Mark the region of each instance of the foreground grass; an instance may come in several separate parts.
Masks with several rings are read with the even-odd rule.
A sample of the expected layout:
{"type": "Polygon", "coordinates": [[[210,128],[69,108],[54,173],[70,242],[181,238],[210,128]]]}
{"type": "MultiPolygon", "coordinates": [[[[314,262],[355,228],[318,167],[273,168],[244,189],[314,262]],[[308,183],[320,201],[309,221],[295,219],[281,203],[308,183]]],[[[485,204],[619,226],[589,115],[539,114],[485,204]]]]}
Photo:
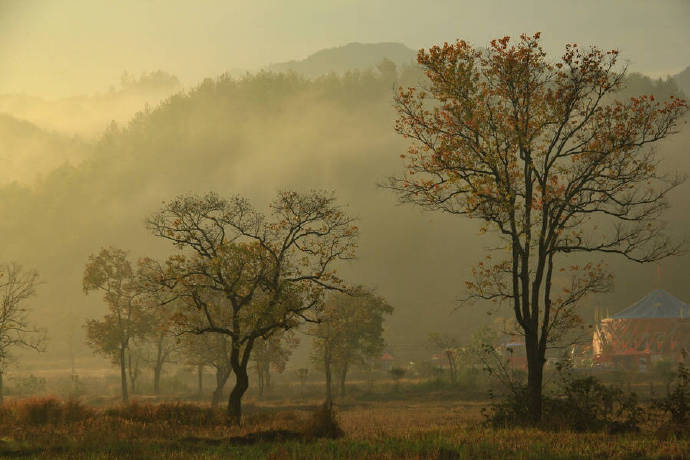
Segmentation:
{"type": "Polygon", "coordinates": [[[612,436],[604,433],[576,433],[565,431],[542,431],[534,429],[492,429],[481,426],[480,404],[456,402],[446,404],[426,402],[413,403],[392,402],[341,407],[339,418],[346,437],[334,440],[287,437],[303,430],[311,415],[308,409],[255,408],[241,427],[228,427],[221,412],[184,404],[137,405],[101,410],[73,407],[68,418],[55,407],[47,411],[31,413],[22,403],[4,408],[0,424],[0,454],[4,457],[51,458],[291,458],[299,459],[350,458],[588,458],[687,458],[690,448],[690,439],[650,432],[612,436]],[[270,433],[270,439],[250,439],[246,436],[256,433],[270,433]]]}

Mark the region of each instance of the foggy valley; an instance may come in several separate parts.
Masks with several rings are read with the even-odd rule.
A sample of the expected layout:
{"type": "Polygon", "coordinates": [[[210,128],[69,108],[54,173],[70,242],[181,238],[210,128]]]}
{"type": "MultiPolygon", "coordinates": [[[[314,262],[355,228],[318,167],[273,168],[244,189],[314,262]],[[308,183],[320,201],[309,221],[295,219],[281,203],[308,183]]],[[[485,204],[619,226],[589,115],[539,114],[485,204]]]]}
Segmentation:
{"type": "Polygon", "coordinates": [[[196,9],[183,2],[125,2],[121,5],[0,0],[0,62],[7,71],[0,79],[0,230],[4,243],[0,263],[0,456],[87,458],[598,458],[605,457],[686,458],[689,451],[690,251],[690,197],[687,99],[690,94],[689,4],[679,1],[655,7],[639,1],[616,1],[594,14],[595,1],[567,8],[577,24],[556,15],[548,1],[525,2],[527,8],[467,5],[467,10],[444,1],[415,20],[415,1],[390,14],[364,2],[299,3],[305,19],[283,5],[211,2],[196,9]],[[658,19],[644,44],[636,37],[648,14],[658,19]],[[129,35],[112,24],[132,17],[129,35]],[[616,17],[604,29],[591,15],[616,17]]]}

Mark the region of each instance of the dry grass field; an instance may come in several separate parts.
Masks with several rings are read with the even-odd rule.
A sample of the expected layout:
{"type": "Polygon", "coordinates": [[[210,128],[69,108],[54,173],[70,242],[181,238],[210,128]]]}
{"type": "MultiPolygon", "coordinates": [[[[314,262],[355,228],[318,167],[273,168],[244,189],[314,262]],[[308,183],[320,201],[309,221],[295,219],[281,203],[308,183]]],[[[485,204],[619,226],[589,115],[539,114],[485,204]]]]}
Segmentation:
{"type": "Polygon", "coordinates": [[[479,402],[447,401],[399,401],[355,403],[338,407],[337,417],[345,435],[337,440],[309,437],[309,423],[317,403],[249,405],[242,427],[228,426],[222,411],[185,403],[135,403],[97,409],[54,399],[33,399],[6,403],[1,411],[0,430],[0,456],[30,458],[264,458],[282,459],[363,458],[383,459],[532,458],[687,458],[690,454],[690,439],[652,430],[629,434],[583,433],[530,429],[495,429],[484,425],[481,409],[486,404],[479,402]]]}

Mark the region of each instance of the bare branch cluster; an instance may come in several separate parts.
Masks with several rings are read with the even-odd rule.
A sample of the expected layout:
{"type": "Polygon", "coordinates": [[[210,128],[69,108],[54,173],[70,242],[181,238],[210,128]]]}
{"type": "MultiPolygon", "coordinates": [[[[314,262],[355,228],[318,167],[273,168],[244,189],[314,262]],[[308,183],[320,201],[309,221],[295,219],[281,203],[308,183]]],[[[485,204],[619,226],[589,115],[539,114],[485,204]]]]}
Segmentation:
{"type": "Polygon", "coordinates": [[[18,348],[26,348],[41,351],[45,351],[45,331],[31,325],[28,317],[29,311],[26,303],[35,293],[36,286],[39,282],[39,277],[37,272],[33,270],[26,270],[20,265],[16,263],[7,263],[0,266],[0,373],[2,373],[7,362],[11,357],[12,351],[18,348]]]}

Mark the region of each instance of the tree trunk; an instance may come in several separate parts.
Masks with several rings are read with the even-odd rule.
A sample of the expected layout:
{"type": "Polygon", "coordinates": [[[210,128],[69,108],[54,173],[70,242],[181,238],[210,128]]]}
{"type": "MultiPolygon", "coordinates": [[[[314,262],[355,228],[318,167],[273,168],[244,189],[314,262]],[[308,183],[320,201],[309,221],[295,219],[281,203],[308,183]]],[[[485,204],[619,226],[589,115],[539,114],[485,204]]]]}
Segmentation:
{"type": "Polygon", "coordinates": [[[227,409],[229,418],[233,424],[239,424],[242,413],[241,400],[249,385],[249,377],[245,366],[240,366],[233,372],[235,373],[236,381],[235,385],[229,396],[227,409]]]}
{"type": "Polygon", "coordinates": [[[198,399],[200,400],[202,399],[203,389],[203,368],[204,368],[203,364],[198,364],[197,370],[198,376],[198,399]]]}
{"type": "Polygon", "coordinates": [[[539,422],[542,414],[542,397],[543,367],[545,362],[544,353],[540,348],[537,339],[526,333],[525,340],[528,370],[527,395],[527,406],[530,419],[533,423],[539,422]]]}
{"type": "Polygon", "coordinates": [[[218,407],[222,398],[223,391],[226,383],[229,376],[229,371],[223,368],[216,368],[216,387],[213,393],[212,398],[212,407],[218,407]]]}
{"type": "Polygon", "coordinates": [[[263,363],[259,362],[257,364],[257,380],[259,392],[259,397],[263,397],[264,393],[264,370],[263,363]]]}
{"type": "Polygon", "coordinates": [[[270,391],[271,385],[270,364],[270,362],[266,362],[264,370],[264,383],[265,389],[266,391],[270,391]]]}
{"type": "Polygon", "coordinates": [[[251,353],[254,343],[254,339],[249,339],[246,343],[240,357],[240,344],[233,341],[230,357],[230,362],[232,371],[235,375],[235,385],[229,396],[227,410],[230,422],[233,424],[240,424],[242,413],[241,399],[249,387],[249,378],[247,370],[251,353]]]}
{"type": "Polygon", "coordinates": [[[135,359],[133,363],[132,356],[131,352],[127,353],[128,361],[128,366],[130,385],[130,389],[132,394],[136,394],[136,382],[138,377],[139,371],[138,364],[139,366],[138,358],[135,359]]]}
{"type": "Polygon", "coordinates": [[[346,377],[348,370],[348,364],[346,363],[345,362],[341,369],[341,371],[339,377],[340,391],[340,395],[341,397],[345,397],[346,393],[346,377]]]}
{"type": "Polygon", "coordinates": [[[125,352],[126,348],[122,345],[120,348],[121,379],[122,401],[126,403],[128,400],[127,375],[126,372],[126,359],[125,352]]]}
{"type": "Polygon", "coordinates": [[[159,396],[160,392],[160,381],[162,370],[162,368],[163,364],[159,362],[154,367],[154,394],[159,396]]]}
{"type": "Polygon", "coordinates": [[[222,395],[223,387],[217,385],[212,395],[211,406],[212,408],[216,408],[219,404],[222,397],[222,395]]]}
{"type": "Polygon", "coordinates": [[[4,400],[4,396],[3,379],[3,371],[0,371],[0,404],[2,404],[4,400]]]}
{"type": "Polygon", "coordinates": [[[163,354],[163,344],[165,337],[162,333],[158,338],[156,358],[154,369],[154,394],[159,395],[160,393],[160,379],[163,365],[165,360],[165,356],[163,354]]]}
{"type": "Polygon", "coordinates": [[[327,343],[324,347],[324,366],[326,381],[326,403],[331,405],[332,401],[332,381],[330,355],[330,350],[327,343]]]}
{"type": "Polygon", "coordinates": [[[449,366],[450,378],[451,384],[456,384],[457,380],[454,357],[453,354],[452,350],[446,350],[446,354],[449,366]]]}

